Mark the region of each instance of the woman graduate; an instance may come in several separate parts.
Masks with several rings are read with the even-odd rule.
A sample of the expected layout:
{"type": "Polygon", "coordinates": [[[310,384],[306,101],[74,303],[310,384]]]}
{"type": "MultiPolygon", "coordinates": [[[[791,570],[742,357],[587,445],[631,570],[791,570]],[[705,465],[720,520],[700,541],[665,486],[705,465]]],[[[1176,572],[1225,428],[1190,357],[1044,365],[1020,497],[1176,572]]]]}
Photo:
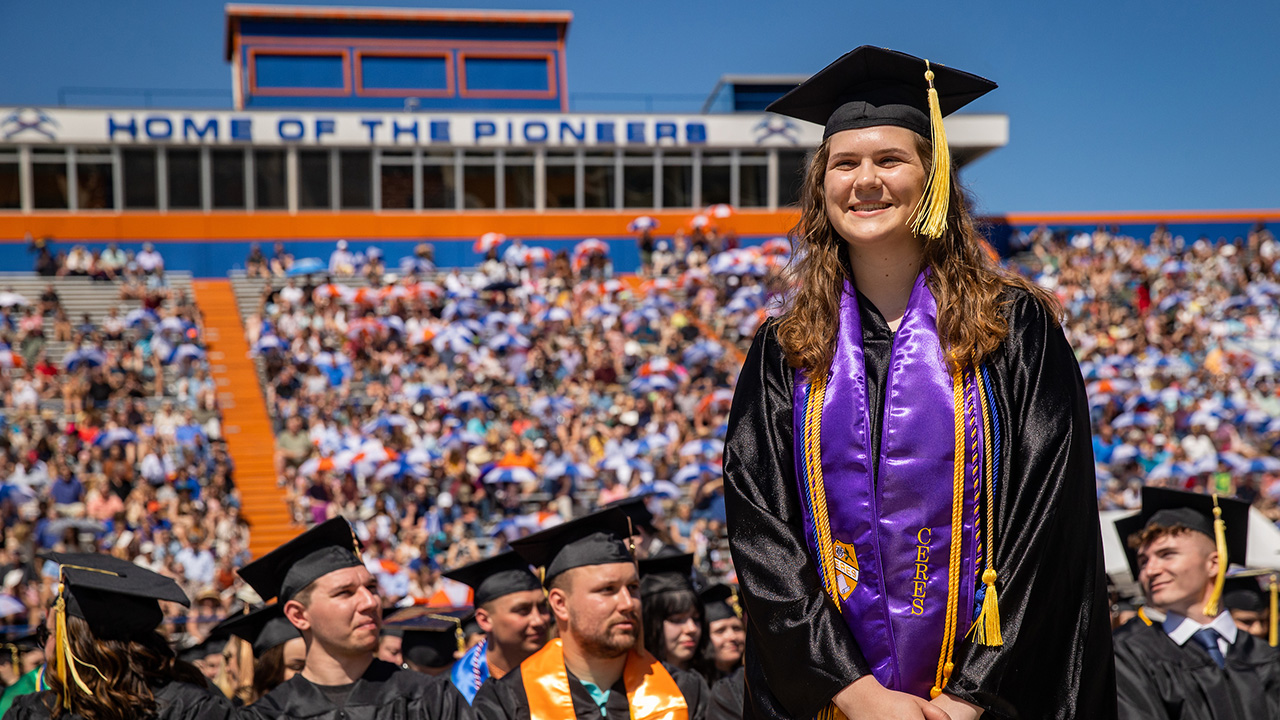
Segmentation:
{"type": "Polygon", "coordinates": [[[5,715],[5,720],[35,720],[50,718],[73,720],[228,720],[235,715],[229,700],[208,690],[201,671],[177,658],[168,643],[155,631],[164,619],[159,600],[189,605],[189,600],[175,581],[111,556],[94,554],[50,553],[40,557],[59,564],[59,592],[46,626],[51,638],[46,647],[50,658],[45,676],[51,687],[48,691],[19,697],[5,715]]]}
{"type": "Polygon", "coordinates": [[[1086,398],[1076,360],[1057,322],[1058,305],[1049,294],[1001,269],[988,255],[950,161],[942,118],[996,87],[988,80],[898,52],[863,46],[842,57],[771,105],[769,111],[825,125],[824,140],[811,156],[803,183],[791,293],[782,315],[758,331],[739,378],[729,421],[725,466],[729,538],[748,619],[745,718],[969,718],[1114,718],[1115,687],[1086,398]]]}

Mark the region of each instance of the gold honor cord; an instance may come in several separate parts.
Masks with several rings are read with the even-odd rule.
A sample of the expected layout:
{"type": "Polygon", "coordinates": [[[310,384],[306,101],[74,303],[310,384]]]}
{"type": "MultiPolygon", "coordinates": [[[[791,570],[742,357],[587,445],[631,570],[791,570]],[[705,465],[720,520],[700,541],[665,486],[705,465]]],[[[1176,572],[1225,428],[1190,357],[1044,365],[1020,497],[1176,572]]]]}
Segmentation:
{"type": "MultiPolygon", "coordinates": [[[[834,553],[831,540],[820,454],[821,419],[827,381],[825,376],[811,380],[808,392],[803,433],[803,470],[809,492],[809,498],[812,509],[814,530],[820,563],[820,574],[825,590],[836,606],[838,612],[844,613],[835,584],[834,553]]],[[[833,703],[828,703],[818,714],[816,720],[844,720],[845,716],[833,703]]]]}
{"type": "Polygon", "coordinates": [[[90,567],[64,564],[59,567],[59,578],[58,597],[55,603],[55,672],[62,686],[64,710],[70,710],[71,688],[67,679],[68,671],[74,682],[86,695],[94,694],[81,679],[76,666],[83,665],[92,669],[104,682],[109,681],[98,667],[76,658],[71,648],[67,625],[66,602],[65,598],[66,584],[65,573],[68,568],[122,577],[119,573],[90,567]]]}
{"type": "Polygon", "coordinates": [[[937,91],[934,87],[934,75],[929,62],[925,60],[926,69],[925,76],[928,86],[927,94],[931,131],[931,142],[933,147],[931,172],[926,181],[924,193],[913,215],[911,226],[914,233],[933,239],[939,238],[946,231],[950,191],[951,159],[937,91]]]}
{"type": "Polygon", "coordinates": [[[964,495],[964,472],[966,467],[965,420],[965,376],[963,370],[955,370],[953,375],[954,439],[952,516],[948,574],[948,589],[942,646],[935,678],[935,684],[930,690],[930,699],[938,697],[942,692],[954,669],[952,661],[958,609],[960,552],[962,541],[964,495]]]}
{"type": "MultiPolygon", "coordinates": [[[[981,610],[970,629],[977,643],[989,646],[1002,646],[1002,639],[996,586],[997,574],[994,565],[994,457],[992,441],[993,424],[989,415],[988,397],[979,370],[975,368],[974,373],[982,411],[984,434],[985,473],[979,471],[979,476],[987,479],[984,490],[986,497],[987,552],[985,558],[985,569],[981,578],[986,587],[981,610]]],[[[979,497],[975,492],[975,502],[979,502],[979,497]]],[[[981,523],[974,523],[979,529],[981,523]]]]}
{"type": "Polygon", "coordinates": [[[425,616],[432,619],[447,621],[454,623],[455,636],[457,651],[462,652],[466,651],[465,636],[462,629],[462,623],[460,619],[452,616],[427,613],[425,616]]]}
{"type": "Polygon", "coordinates": [[[1269,580],[1269,643],[1271,647],[1277,647],[1278,641],[1278,629],[1280,629],[1280,584],[1278,584],[1277,575],[1271,574],[1269,580]]]}

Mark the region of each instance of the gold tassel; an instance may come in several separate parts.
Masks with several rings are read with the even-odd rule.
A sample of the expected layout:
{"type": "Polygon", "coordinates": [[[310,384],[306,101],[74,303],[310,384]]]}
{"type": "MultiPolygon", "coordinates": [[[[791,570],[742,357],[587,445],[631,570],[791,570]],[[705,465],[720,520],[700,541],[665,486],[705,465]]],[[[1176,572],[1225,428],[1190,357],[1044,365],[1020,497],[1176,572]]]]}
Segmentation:
{"type": "Polygon", "coordinates": [[[931,140],[933,147],[932,167],[920,202],[913,214],[912,229],[915,233],[933,239],[940,238],[946,229],[949,206],[951,166],[951,160],[938,95],[933,83],[935,76],[927,59],[925,78],[928,84],[928,101],[931,129],[931,140]]]}
{"type": "Polygon", "coordinates": [[[975,641],[980,644],[990,646],[1001,646],[1003,642],[1001,633],[997,594],[995,582],[997,578],[996,573],[993,569],[988,568],[983,573],[982,579],[986,586],[985,594],[979,616],[972,627],[975,641]]]}
{"type": "Polygon", "coordinates": [[[1270,600],[1269,625],[1269,644],[1273,647],[1277,647],[1280,636],[1280,625],[1277,624],[1280,622],[1280,586],[1277,582],[1277,578],[1274,574],[1270,576],[1269,589],[1270,600]]]}
{"type": "Polygon", "coordinates": [[[457,651],[460,653],[466,650],[465,636],[462,629],[462,622],[459,618],[447,615],[427,614],[427,617],[438,620],[449,621],[455,624],[455,636],[457,651]]]}
{"type": "Polygon", "coordinates": [[[1227,569],[1229,563],[1225,524],[1223,520],[1216,492],[1213,496],[1214,531],[1218,557],[1218,568],[1214,586],[1204,608],[1204,614],[1210,618],[1216,617],[1219,613],[1219,604],[1223,592],[1227,569]]]}
{"type": "Polygon", "coordinates": [[[19,649],[17,645],[7,643],[0,647],[9,650],[11,657],[11,665],[14,676],[17,678],[21,677],[21,667],[19,649]]]}

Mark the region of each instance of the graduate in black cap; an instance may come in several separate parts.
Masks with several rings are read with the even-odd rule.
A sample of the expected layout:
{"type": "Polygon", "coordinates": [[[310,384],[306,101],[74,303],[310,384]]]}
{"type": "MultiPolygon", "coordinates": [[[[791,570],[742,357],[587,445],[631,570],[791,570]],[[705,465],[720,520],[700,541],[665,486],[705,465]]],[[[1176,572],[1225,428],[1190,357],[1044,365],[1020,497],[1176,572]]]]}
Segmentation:
{"type": "Polygon", "coordinates": [[[252,649],[253,665],[251,676],[251,693],[245,704],[251,704],[304,669],[306,658],[306,645],[301,634],[284,615],[282,606],[276,602],[233,617],[224,622],[223,626],[228,633],[249,643],[252,649]]]}
{"type": "Polygon", "coordinates": [[[707,681],[713,684],[720,679],[741,669],[745,644],[745,629],[742,610],[736,588],[727,584],[714,584],[703,590],[700,595],[704,607],[708,639],[706,655],[712,674],[707,681]]]}
{"type": "Polygon", "coordinates": [[[747,718],[830,718],[838,709],[851,717],[933,718],[1012,717],[1035,718],[1114,718],[1114,680],[1087,400],[1076,358],[1059,325],[1060,307],[1054,296],[1001,267],[989,254],[951,160],[943,118],[997,87],[989,80],[900,52],[865,46],[849,52],[770,105],[768,110],[826,128],[802,178],[791,292],[780,316],[761,326],[738,378],[726,438],[724,473],[729,540],[747,614],[747,718]]]}
{"type": "Polygon", "coordinates": [[[1227,567],[1233,560],[1243,562],[1247,550],[1248,504],[1231,498],[1144,486],[1141,514],[1116,520],[1116,529],[1129,548],[1128,561],[1148,601],[1137,617],[1114,633],[1120,716],[1128,720],[1249,720],[1280,717],[1280,657],[1275,649],[1239,629],[1222,605],[1227,567]]]}
{"type": "Polygon", "coordinates": [[[1249,569],[1225,578],[1221,605],[1229,612],[1238,628],[1266,642],[1272,647],[1276,647],[1280,640],[1277,636],[1277,618],[1272,609],[1273,597],[1280,593],[1280,570],[1249,569]]]}
{"type": "Polygon", "coordinates": [[[704,720],[708,690],[701,676],[658,662],[642,645],[640,582],[633,554],[624,538],[631,537],[627,514],[611,508],[576,519],[512,542],[512,547],[527,563],[541,569],[550,607],[560,634],[506,676],[483,683],[473,703],[478,716],[485,720],[603,720],[657,720],[661,718],[704,720]]]}
{"type": "Polygon", "coordinates": [[[108,555],[72,553],[51,553],[40,556],[59,565],[58,595],[45,623],[48,691],[18,697],[5,716],[5,720],[34,720],[46,718],[96,720],[156,719],[161,720],[225,720],[235,715],[229,700],[208,690],[205,678],[192,665],[179,660],[157,629],[165,618],[159,601],[191,604],[176,581],[108,555]]]}
{"type": "Polygon", "coordinates": [[[473,702],[479,687],[491,677],[500,678],[513,670],[525,659],[546,645],[550,625],[550,613],[541,583],[530,570],[528,562],[511,551],[445,573],[445,577],[466,584],[473,588],[474,621],[485,634],[485,640],[470,649],[452,666],[450,679],[469,702],[473,702]]]}
{"type": "Polygon", "coordinates": [[[703,654],[707,643],[703,604],[692,584],[693,555],[672,550],[659,556],[638,561],[644,630],[644,645],[658,660],[681,669],[695,671],[706,677],[703,654]]]}
{"type": "Polygon", "coordinates": [[[382,621],[377,582],[361,560],[359,543],[345,518],[338,517],[316,526],[239,570],[240,575],[265,601],[276,597],[285,617],[301,634],[306,644],[305,669],[241,711],[249,717],[336,720],[348,717],[407,720],[470,718],[470,709],[454,687],[440,679],[406,671],[375,658],[382,621]]]}

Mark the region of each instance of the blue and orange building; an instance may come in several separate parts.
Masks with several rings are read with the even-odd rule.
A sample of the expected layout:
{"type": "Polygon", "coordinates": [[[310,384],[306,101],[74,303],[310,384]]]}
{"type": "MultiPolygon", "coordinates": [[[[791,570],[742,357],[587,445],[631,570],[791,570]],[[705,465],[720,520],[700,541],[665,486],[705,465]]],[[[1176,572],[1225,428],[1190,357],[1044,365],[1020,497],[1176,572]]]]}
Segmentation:
{"type": "MultiPolygon", "coordinates": [[[[0,265],[18,270],[30,264],[22,241],[27,235],[90,245],[158,243],[172,267],[189,269],[199,276],[221,276],[243,261],[251,242],[286,241],[296,256],[326,255],[336,239],[380,247],[392,260],[422,241],[433,242],[440,265],[473,264],[471,241],[483,232],[498,231],[556,248],[589,236],[610,242],[619,269],[635,266],[635,244],[625,225],[640,213],[660,220],[659,234],[682,227],[699,208],[726,202],[736,208],[732,229],[747,241],[784,234],[794,221],[793,205],[806,152],[820,141],[820,129],[762,112],[767,103],[803,77],[725,75],[699,112],[682,114],[571,112],[566,47],[572,13],[231,5],[226,8],[225,56],[231,71],[232,108],[205,110],[136,108],[0,108],[0,265]]],[[[1182,235],[1241,235],[1256,220],[1280,220],[1280,211],[990,217],[997,246],[1015,227],[1116,225],[1135,234],[1162,222],[1182,235]]],[[[961,165],[1008,144],[1007,116],[962,114],[947,119],[953,154],[961,165]]]]}

